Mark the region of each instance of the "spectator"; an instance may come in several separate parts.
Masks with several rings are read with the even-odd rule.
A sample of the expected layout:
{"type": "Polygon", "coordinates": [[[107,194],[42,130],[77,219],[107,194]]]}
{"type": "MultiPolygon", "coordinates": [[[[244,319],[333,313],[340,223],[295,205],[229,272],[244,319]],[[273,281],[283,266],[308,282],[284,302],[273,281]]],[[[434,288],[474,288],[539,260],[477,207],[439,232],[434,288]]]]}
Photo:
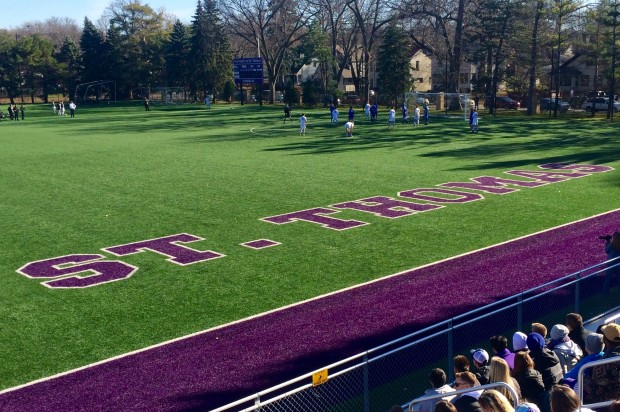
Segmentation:
{"type": "Polygon", "coordinates": [[[479,403],[483,412],[514,412],[514,409],[512,405],[509,401],[502,393],[497,390],[490,389],[483,392],[479,399],[479,403]]]}
{"type": "Polygon", "coordinates": [[[512,375],[517,381],[521,391],[521,397],[527,401],[540,405],[545,397],[545,388],[541,373],[534,368],[534,362],[528,353],[529,352],[518,352],[515,356],[515,363],[512,375]]]}
{"type": "Polygon", "coordinates": [[[481,385],[486,385],[489,381],[489,366],[488,368],[489,354],[483,349],[473,349],[472,352],[472,357],[474,365],[476,369],[475,375],[481,385]]]}
{"type": "Polygon", "coordinates": [[[522,332],[515,332],[515,333],[512,338],[513,351],[514,351],[516,357],[516,353],[523,351],[528,351],[528,349],[526,341],[527,339],[527,335],[522,332]]]}
{"type": "MultiPolygon", "coordinates": [[[[608,291],[620,281],[620,258],[609,263],[605,273],[604,286],[603,285],[604,291],[608,291]]],[[[610,237],[606,239],[605,247],[605,251],[608,261],[620,257],[620,232],[615,232],[610,237]]]]}
{"type": "MultiPolygon", "coordinates": [[[[565,378],[569,379],[573,379],[577,380],[578,378],[579,371],[584,364],[598,360],[603,358],[604,354],[603,350],[604,348],[603,335],[593,333],[588,335],[585,343],[587,356],[583,357],[572,370],[565,374],[565,378]]],[[[583,374],[591,375],[591,369],[587,369],[583,374]]]]}
{"type": "Polygon", "coordinates": [[[491,358],[489,369],[489,383],[503,382],[511,386],[517,395],[517,399],[514,399],[514,395],[505,387],[498,387],[497,390],[503,394],[512,404],[519,402],[521,395],[519,384],[510,374],[510,369],[508,363],[503,359],[495,356],[491,358]]]}
{"type": "MultiPolygon", "coordinates": [[[[422,396],[428,396],[453,392],[456,390],[447,384],[447,377],[445,372],[439,368],[431,369],[429,376],[429,380],[431,385],[431,389],[427,389],[422,396]]],[[[409,411],[426,412],[433,412],[437,403],[442,400],[450,401],[455,396],[450,395],[445,397],[436,399],[428,400],[416,403],[411,403],[409,407],[409,411]]]]}
{"type": "Polygon", "coordinates": [[[552,388],[550,399],[551,412],[593,412],[592,410],[581,407],[581,403],[578,396],[572,389],[565,385],[557,385],[552,388]]]}
{"type": "Polygon", "coordinates": [[[456,408],[451,402],[443,400],[440,400],[435,406],[434,412],[457,412],[456,408]]]}
{"type": "MultiPolygon", "coordinates": [[[[451,401],[456,408],[458,412],[482,412],[478,400],[483,390],[473,390],[469,392],[466,392],[452,399],[451,401]]],[[[473,388],[480,385],[476,379],[474,374],[470,372],[461,372],[456,374],[455,387],[456,390],[460,390],[469,388],[473,388]]]]}
{"type": "Polygon", "coordinates": [[[514,365],[514,354],[508,350],[508,342],[505,337],[500,335],[496,335],[489,339],[494,352],[494,355],[499,357],[505,360],[508,364],[511,370],[514,365]]]}
{"type": "Polygon", "coordinates": [[[544,337],[537,333],[529,333],[527,340],[527,344],[530,351],[530,355],[534,362],[534,368],[541,373],[546,392],[550,390],[552,386],[559,382],[563,377],[562,368],[559,360],[554,352],[545,347],[544,337]]]}
{"type": "Polygon", "coordinates": [[[533,333],[537,333],[541,335],[545,341],[545,345],[548,344],[549,340],[548,341],[547,335],[548,331],[545,325],[540,323],[532,323],[531,328],[531,332],[533,333]]]}
{"type": "Polygon", "coordinates": [[[453,364],[454,372],[455,374],[459,372],[465,372],[470,370],[470,364],[469,360],[466,356],[462,355],[458,355],[453,358],[453,364]]]}
{"type": "Polygon", "coordinates": [[[535,404],[527,402],[525,402],[518,405],[518,406],[515,410],[515,412],[541,412],[538,406],[535,404]]]}
{"type": "MultiPolygon", "coordinates": [[[[616,399],[620,399],[620,370],[619,363],[612,363],[593,367],[591,377],[584,382],[584,398],[589,402],[587,403],[608,401],[616,399]]],[[[603,359],[607,359],[616,357],[620,357],[620,326],[614,322],[601,327],[605,347],[603,359]]]]}
{"type": "Polygon", "coordinates": [[[583,354],[582,350],[576,343],[572,341],[568,335],[570,330],[565,326],[560,324],[555,324],[550,331],[551,341],[548,346],[548,348],[554,351],[560,361],[562,368],[564,374],[571,370],[579,361],[583,354]]]}
{"type": "Polygon", "coordinates": [[[609,408],[609,412],[620,412],[620,399],[618,399],[613,402],[612,403],[609,408]]]}
{"type": "Polygon", "coordinates": [[[565,323],[569,331],[568,335],[570,339],[578,345],[582,350],[582,352],[586,352],[586,343],[585,343],[587,336],[592,333],[583,327],[583,320],[581,315],[576,313],[570,313],[566,315],[565,323]]]}

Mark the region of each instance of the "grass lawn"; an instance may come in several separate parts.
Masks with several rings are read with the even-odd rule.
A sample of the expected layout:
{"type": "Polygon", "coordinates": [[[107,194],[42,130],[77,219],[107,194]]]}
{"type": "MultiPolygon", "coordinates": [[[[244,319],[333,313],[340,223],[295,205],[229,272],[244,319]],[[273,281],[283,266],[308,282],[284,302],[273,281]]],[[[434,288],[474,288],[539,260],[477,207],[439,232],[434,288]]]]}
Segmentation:
{"type": "Polygon", "coordinates": [[[213,105],[209,112],[201,105],[155,106],[148,113],[138,104],[77,108],[76,118],[54,116],[49,105],[28,106],[25,122],[0,121],[0,174],[2,178],[0,260],[0,389],[12,386],[307,299],[387,275],[620,207],[620,178],[616,170],[500,195],[484,194],[484,199],[393,219],[353,210],[343,210],[330,216],[369,224],[340,232],[303,220],[275,226],[262,218],[376,196],[397,198],[398,192],[486,176],[520,179],[503,173],[514,169],[535,171],[540,164],[562,162],[620,167],[617,125],[601,118],[560,120],[481,116],[479,134],[470,134],[465,120],[432,118],[429,126],[398,125],[388,131],[384,107],[377,125],[358,118],[353,139],[344,137],[344,121],[331,127],[327,109],[293,109],[294,120],[305,110],[309,123],[306,136],[298,136],[298,121],[282,123],[282,107],[213,105]],[[17,271],[27,263],[75,254],[98,254],[139,268],[130,278],[81,289],[56,289],[43,286],[43,280],[20,275],[17,271]],[[184,246],[201,251],[210,250],[226,256],[185,266],[169,263],[168,257],[147,251],[118,257],[100,249],[183,233],[205,239],[184,246]],[[257,251],[239,243],[266,238],[282,244],[257,251]]]}

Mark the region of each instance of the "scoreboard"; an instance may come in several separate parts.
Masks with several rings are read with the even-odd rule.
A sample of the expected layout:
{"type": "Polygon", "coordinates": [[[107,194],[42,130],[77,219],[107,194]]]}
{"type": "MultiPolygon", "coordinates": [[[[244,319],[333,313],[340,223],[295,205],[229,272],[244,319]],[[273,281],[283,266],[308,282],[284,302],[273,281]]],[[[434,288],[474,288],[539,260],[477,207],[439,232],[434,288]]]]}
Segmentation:
{"type": "Polygon", "coordinates": [[[256,58],[246,58],[234,59],[233,62],[234,79],[235,83],[263,83],[263,60],[260,56],[256,58]]]}

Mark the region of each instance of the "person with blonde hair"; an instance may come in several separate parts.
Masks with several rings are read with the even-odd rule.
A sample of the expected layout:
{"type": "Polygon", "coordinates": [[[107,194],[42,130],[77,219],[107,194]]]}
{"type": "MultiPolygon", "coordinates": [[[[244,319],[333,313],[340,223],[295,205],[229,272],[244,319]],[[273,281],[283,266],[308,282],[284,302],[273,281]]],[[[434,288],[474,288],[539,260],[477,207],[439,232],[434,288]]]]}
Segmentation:
{"type": "Polygon", "coordinates": [[[492,389],[488,389],[483,392],[479,398],[478,401],[483,412],[514,412],[514,407],[502,393],[497,390],[492,389]]]}
{"type": "Polygon", "coordinates": [[[506,387],[498,387],[497,390],[503,394],[508,400],[511,403],[519,402],[521,395],[519,384],[511,375],[511,371],[509,365],[504,359],[495,356],[491,358],[489,369],[489,383],[493,383],[502,382],[507,384],[517,393],[517,399],[515,399],[512,393],[506,387]]]}
{"type": "Polygon", "coordinates": [[[550,398],[551,412],[594,412],[590,409],[581,407],[581,403],[577,394],[569,387],[565,385],[556,385],[552,388],[550,398]]]}

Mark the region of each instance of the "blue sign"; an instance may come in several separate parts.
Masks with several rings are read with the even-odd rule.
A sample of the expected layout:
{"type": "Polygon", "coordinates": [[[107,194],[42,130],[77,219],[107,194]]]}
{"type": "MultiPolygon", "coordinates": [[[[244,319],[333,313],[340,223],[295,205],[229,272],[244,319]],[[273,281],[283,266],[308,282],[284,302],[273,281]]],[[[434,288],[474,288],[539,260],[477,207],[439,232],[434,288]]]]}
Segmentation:
{"type": "Polygon", "coordinates": [[[235,83],[263,83],[263,60],[260,56],[256,58],[246,58],[234,59],[233,62],[234,79],[235,83]]]}

